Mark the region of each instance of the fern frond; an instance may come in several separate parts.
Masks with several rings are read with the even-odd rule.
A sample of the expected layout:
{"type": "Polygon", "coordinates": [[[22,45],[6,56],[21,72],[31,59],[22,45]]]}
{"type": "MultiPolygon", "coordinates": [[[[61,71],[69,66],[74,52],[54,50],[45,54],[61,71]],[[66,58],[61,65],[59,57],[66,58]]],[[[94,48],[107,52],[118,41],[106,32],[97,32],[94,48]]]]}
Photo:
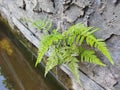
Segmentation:
{"type": "Polygon", "coordinates": [[[45,36],[42,38],[40,43],[39,48],[37,60],[35,65],[36,67],[38,63],[41,62],[43,55],[44,57],[45,52],[48,52],[46,51],[50,48],[49,47],[53,45],[53,43],[57,42],[55,43],[57,43],[60,38],[61,40],[62,36],[62,35],[58,33],[54,34],[53,34],[45,36]]]}
{"type": "Polygon", "coordinates": [[[57,52],[54,50],[53,50],[51,55],[50,56],[47,60],[46,66],[45,69],[45,75],[44,75],[46,78],[47,73],[52,69],[59,64],[58,61],[58,57],[56,55],[57,52]]]}
{"type": "Polygon", "coordinates": [[[98,39],[92,34],[98,30],[99,29],[95,29],[92,27],[87,27],[82,24],[78,23],[78,24],[71,26],[67,31],[63,32],[63,35],[69,37],[68,39],[67,39],[70,46],[75,43],[74,42],[74,40],[76,44],[80,45],[84,42],[82,41],[86,41],[86,43],[92,47],[94,47],[98,49],[100,51],[107,57],[110,62],[110,63],[114,64],[114,63],[110,55],[105,43],[102,41],[104,40],[98,39]]]}
{"type": "Polygon", "coordinates": [[[78,63],[78,60],[74,57],[70,59],[73,59],[71,61],[68,65],[68,66],[70,70],[74,76],[77,82],[80,84],[80,80],[78,67],[79,67],[77,63],[78,63]]]}
{"type": "Polygon", "coordinates": [[[93,27],[87,27],[82,24],[79,23],[70,27],[70,28],[68,28],[68,30],[64,32],[63,32],[63,36],[67,36],[67,37],[70,37],[68,38],[68,43],[70,43],[70,44],[73,43],[75,41],[75,43],[81,45],[83,41],[85,40],[87,34],[88,35],[88,32],[90,34],[94,33],[95,31],[97,31],[98,29],[95,29],[93,27]],[[72,38],[71,40],[70,38],[72,38]],[[70,40],[69,39],[70,39],[70,40]]]}
{"type": "Polygon", "coordinates": [[[42,20],[37,20],[35,21],[32,24],[33,27],[37,28],[39,30],[43,29],[43,28],[41,28],[43,25],[45,23],[42,20]],[[42,26],[41,26],[42,25],[42,26]]]}
{"type": "Polygon", "coordinates": [[[37,66],[38,63],[41,62],[43,55],[44,57],[45,52],[47,52],[47,50],[48,50],[50,45],[52,44],[51,35],[50,35],[43,37],[40,43],[38,50],[38,55],[35,66],[37,66]]]}
{"type": "Polygon", "coordinates": [[[44,20],[37,20],[32,23],[32,26],[35,27],[39,30],[44,30],[49,31],[49,29],[50,29],[52,25],[52,21],[48,20],[47,21],[45,17],[44,20]]]}
{"type": "Polygon", "coordinates": [[[100,51],[107,57],[111,64],[115,64],[114,63],[110,55],[105,43],[102,39],[96,39],[95,36],[91,35],[87,35],[86,38],[86,43],[92,47],[94,47],[98,49],[100,51]]]}
{"type": "Polygon", "coordinates": [[[81,53],[80,57],[81,57],[80,61],[83,62],[87,62],[97,64],[103,66],[105,66],[105,64],[103,64],[97,56],[96,56],[94,51],[90,50],[87,50],[83,49],[85,50],[81,53]]]}

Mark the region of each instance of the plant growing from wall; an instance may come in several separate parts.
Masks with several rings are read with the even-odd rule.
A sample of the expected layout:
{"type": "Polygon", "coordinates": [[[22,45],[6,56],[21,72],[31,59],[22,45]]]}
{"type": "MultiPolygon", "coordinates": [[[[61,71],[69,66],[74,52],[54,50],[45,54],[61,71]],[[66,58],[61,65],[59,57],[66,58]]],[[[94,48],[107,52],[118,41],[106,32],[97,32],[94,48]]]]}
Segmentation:
{"type": "Polygon", "coordinates": [[[51,51],[50,56],[48,57],[45,69],[45,77],[47,73],[56,66],[60,65],[65,64],[67,65],[77,81],[80,83],[78,68],[78,62],[87,62],[97,64],[103,66],[105,66],[105,64],[101,62],[101,61],[95,54],[96,50],[87,49],[84,47],[84,43],[89,46],[97,49],[98,50],[107,57],[111,64],[115,64],[114,63],[109,53],[105,43],[102,39],[98,39],[92,34],[98,30],[93,27],[87,27],[80,23],[77,24],[69,27],[68,29],[61,33],[60,33],[55,29],[51,31],[53,32],[49,32],[49,30],[52,25],[50,21],[43,20],[40,20],[33,22],[33,26],[34,26],[41,30],[45,29],[47,33],[48,32],[50,33],[45,34],[43,38],[41,39],[39,47],[38,55],[37,60],[35,66],[37,66],[39,62],[41,62],[42,59],[46,52],[50,49],[51,51]]]}

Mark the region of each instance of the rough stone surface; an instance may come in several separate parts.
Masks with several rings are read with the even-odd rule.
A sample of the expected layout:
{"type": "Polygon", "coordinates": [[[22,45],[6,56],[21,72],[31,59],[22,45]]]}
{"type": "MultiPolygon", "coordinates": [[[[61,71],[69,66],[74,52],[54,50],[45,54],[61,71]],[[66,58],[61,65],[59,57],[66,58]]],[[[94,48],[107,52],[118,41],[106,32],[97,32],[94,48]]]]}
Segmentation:
{"type": "Polygon", "coordinates": [[[72,23],[73,22],[79,17],[84,15],[84,11],[80,8],[74,5],[72,5],[69,9],[65,11],[65,16],[68,22],[72,23]]]}
{"type": "MultiPolygon", "coordinates": [[[[84,23],[87,26],[94,26],[100,28],[100,30],[94,34],[99,38],[103,38],[106,41],[108,48],[115,63],[115,66],[111,65],[108,61],[103,55],[99,54],[98,55],[101,59],[103,62],[107,64],[107,67],[101,67],[96,65],[90,64],[80,64],[80,70],[81,80],[83,84],[83,88],[76,89],[76,87],[78,87],[76,83],[74,81],[73,77],[71,77],[73,81],[73,86],[76,86],[74,89],[77,90],[120,90],[120,24],[120,1],[118,0],[0,0],[0,11],[1,15],[5,17],[8,21],[10,25],[14,28],[14,24],[16,25],[13,19],[12,18],[14,17],[17,23],[18,22],[26,28],[25,30],[27,30],[34,35],[37,41],[34,44],[38,45],[38,41],[37,39],[42,37],[42,33],[38,31],[31,27],[31,24],[28,22],[20,20],[23,18],[29,18],[32,20],[42,19],[45,17],[51,18],[53,22],[55,27],[56,27],[62,31],[68,27],[72,24],[80,22],[84,23]]],[[[28,35],[29,39],[30,38],[34,37],[32,35],[28,35]]]]}

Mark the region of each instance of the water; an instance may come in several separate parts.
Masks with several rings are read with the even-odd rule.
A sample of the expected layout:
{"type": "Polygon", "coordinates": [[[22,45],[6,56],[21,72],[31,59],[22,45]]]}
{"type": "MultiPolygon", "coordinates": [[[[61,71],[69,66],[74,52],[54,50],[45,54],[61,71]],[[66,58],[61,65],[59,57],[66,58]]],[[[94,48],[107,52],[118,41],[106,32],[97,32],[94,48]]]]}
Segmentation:
{"type": "Polygon", "coordinates": [[[5,85],[6,80],[4,76],[1,74],[1,69],[0,72],[0,90],[7,90],[7,87],[5,85]]]}
{"type": "Polygon", "coordinates": [[[8,38],[2,31],[3,31],[8,28],[3,27],[3,23],[0,22],[0,74],[0,90],[66,90],[56,81],[55,80],[53,76],[49,74],[47,79],[43,77],[44,73],[44,69],[41,68],[41,66],[39,66],[39,69],[34,67],[34,64],[32,59],[34,58],[32,54],[31,55],[27,53],[26,53],[24,48],[16,46],[16,45],[17,44],[13,43],[13,39],[16,37],[12,38],[8,38]],[[22,50],[23,52],[21,53],[22,50]],[[27,54],[27,59],[26,57],[27,54]],[[21,49],[21,51],[19,50],[21,49]],[[29,60],[30,59],[32,60],[29,60]]]}

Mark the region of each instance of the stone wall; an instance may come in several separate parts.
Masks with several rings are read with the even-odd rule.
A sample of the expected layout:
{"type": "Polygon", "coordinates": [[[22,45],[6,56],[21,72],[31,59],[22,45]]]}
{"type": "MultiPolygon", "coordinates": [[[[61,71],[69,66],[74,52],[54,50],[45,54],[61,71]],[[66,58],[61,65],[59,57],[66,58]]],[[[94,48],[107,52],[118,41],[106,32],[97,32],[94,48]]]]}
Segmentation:
{"type": "MultiPolygon", "coordinates": [[[[30,18],[31,20],[35,20],[40,19],[46,17],[50,18],[53,22],[54,23],[54,27],[57,27],[61,32],[66,29],[72,24],[74,24],[80,22],[84,23],[87,26],[94,26],[100,28],[100,30],[96,33],[94,34],[99,38],[103,38],[107,44],[108,48],[115,63],[115,66],[111,65],[108,61],[103,55],[99,54],[98,55],[107,66],[105,67],[101,67],[96,65],[90,64],[80,64],[80,72],[81,82],[83,83],[83,87],[76,86],[76,84],[73,78],[73,88],[76,90],[120,90],[120,58],[120,29],[120,1],[118,0],[0,0],[0,11],[1,15],[7,19],[10,25],[14,28],[14,25],[18,26],[19,29],[24,29],[23,32],[26,35],[27,30],[31,33],[27,36],[32,35],[32,37],[33,38],[29,37],[29,41],[33,41],[30,39],[36,38],[41,38],[42,34],[41,32],[37,31],[32,27],[30,23],[25,22],[21,21],[21,18],[30,18]],[[27,29],[26,29],[23,27],[27,27],[27,29]]],[[[38,44],[38,39],[33,39],[36,41],[32,42],[37,48],[38,44]]],[[[69,74],[72,80],[72,78],[70,72],[66,73],[69,74]]]]}

